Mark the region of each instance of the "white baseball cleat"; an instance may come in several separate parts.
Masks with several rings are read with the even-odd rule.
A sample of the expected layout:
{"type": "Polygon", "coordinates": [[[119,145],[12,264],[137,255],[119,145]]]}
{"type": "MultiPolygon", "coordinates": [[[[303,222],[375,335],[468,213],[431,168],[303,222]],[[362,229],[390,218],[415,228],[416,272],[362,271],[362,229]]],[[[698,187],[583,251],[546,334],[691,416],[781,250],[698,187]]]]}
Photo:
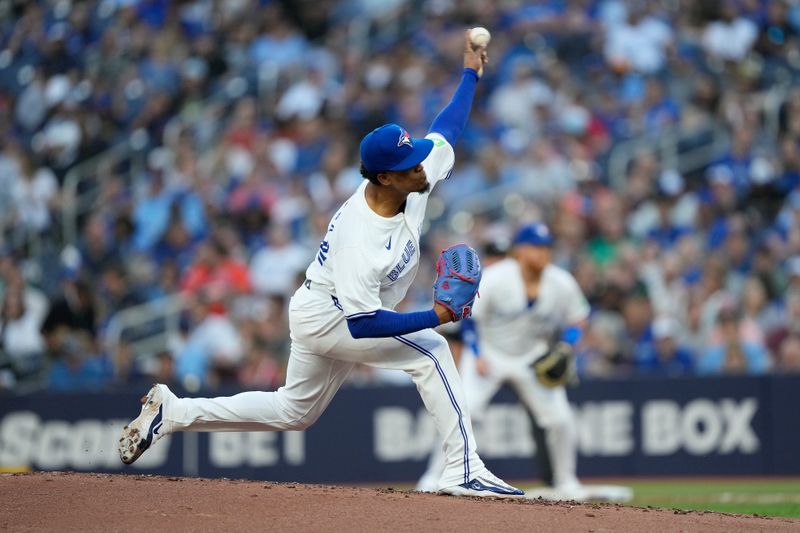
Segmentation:
{"type": "Polygon", "coordinates": [[[421,492],[437,492],[438,489],[437,484],[438,479],[433,476],[424,475],[418,482],[415,488],[416,491],[421,492]]]}
{"type": "Polygon", "coordinates": [[[154,384],[146,395],[141,398],[142,407],[139,416],[123,428],[119,442],[118,449],[122,463],[131,464],[137,459],[153,444],[163,436],[161,430],[163,422],[163,402],[165,397],[169,392],[165,385],[154,384]]]}
{"type": "Polygon", "coordinates": [[[444,488],[439,490],[439,493],[457,496],[490,497],[491,498],[523,498],[526,494],[521,490],[509,485],[486,470],[483,474],[477,476],[467,483],[444,488]]]}

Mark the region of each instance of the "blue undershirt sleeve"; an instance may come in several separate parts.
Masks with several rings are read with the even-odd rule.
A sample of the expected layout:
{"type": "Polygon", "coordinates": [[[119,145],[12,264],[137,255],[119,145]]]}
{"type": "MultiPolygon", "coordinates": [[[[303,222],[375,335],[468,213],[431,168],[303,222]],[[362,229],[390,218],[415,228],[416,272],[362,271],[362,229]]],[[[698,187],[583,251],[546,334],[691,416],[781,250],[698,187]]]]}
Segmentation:
{"type": "Polygon", "coordinates": [[[437,115],[432,124],[429,133],[434,132],[441,134],[451,146],[454,146],[466,125],[471,108],[477,82],[479,78],[476,71],[470,68],[464,68],[461,81],[448,105],[437,115]]]}
{"type": "Polygon", "coordinates": [[[404,313],[398,313],[386,310],[379,310],[368,316],[347,318],[348,328],[353,338],[378,338],[391,337],[437,327],[440,323],[436,312],[432,309],[427,311],[404,313]]]}
{"type": "Polygon", "coordinates": [[[461,335],[463,343],[470,348],[475,357],[480,357],[480,353],[478,339],[478,334],[474,320],[468,318],[461,321],[461,335]]]}
{"type": "Polygon", "coordinates": [[[571,345],[571,346],[575,346],[580,340],[582,336],[582,327],[575,325],[565,328],[561,336],[561,340],[571,345]]]}

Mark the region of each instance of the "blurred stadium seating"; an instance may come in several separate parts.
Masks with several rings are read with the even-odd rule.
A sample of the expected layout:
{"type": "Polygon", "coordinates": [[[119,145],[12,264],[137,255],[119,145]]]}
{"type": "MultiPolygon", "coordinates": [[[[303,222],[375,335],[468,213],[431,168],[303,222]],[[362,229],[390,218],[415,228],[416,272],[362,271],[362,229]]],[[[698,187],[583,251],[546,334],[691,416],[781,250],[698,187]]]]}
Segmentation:
{"type": "MultiPolygon", "coordinates": [[[[0,274],[2,289],[0,390],[96,390],[156,379],[191,389],[220,387],[273,388],[280,385],[288,349],[286,306],[335,208],[360,182],[356,144],[371,127],[394,120],[420,136],[455,87],[464,29],[477,23],[493,30],[490,67],[481,83],[469,125],[457,148],[457,168],[430,203],[428,237],[423,244],[429,265],[443,242],[466,241],[485,250],[501,248],[516,224],[538,218],[549,222],[558,237],[555,259],[574,273],[592,303],[592,317],[578,356],[583,379],[659,375],[800,372],[800,109],[800,4],[783,0],[693,1],[549,0],[529,2],[370,0],[184,0],[0,1],[0,274]]],[[[423,269],[405,304],[409,309],[429,305],[433,269],[423,269]]],[[[392,383],[393,377],[362,372],[353,383],[392,383]]]]}

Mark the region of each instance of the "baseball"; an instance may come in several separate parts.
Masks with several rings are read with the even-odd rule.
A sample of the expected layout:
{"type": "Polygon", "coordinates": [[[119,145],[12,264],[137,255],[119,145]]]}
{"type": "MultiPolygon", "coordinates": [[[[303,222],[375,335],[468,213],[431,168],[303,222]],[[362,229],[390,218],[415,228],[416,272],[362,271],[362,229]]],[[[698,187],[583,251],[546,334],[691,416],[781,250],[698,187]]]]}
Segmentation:
{"type": "Polygon", "coordinates": [[[482,27],[475,27],[470,30],[470,42],[474,48],[486,48],[491,40],[491,34],[486,28],[482,27]]]}

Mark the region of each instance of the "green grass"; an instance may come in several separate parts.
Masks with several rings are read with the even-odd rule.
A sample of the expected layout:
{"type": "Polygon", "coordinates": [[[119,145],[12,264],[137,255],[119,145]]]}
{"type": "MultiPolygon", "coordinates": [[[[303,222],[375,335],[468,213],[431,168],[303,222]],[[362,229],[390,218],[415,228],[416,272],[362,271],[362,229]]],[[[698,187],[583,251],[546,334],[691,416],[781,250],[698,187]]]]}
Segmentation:
{"type": "Polygon", "coordinates": [[[684,509],[708,510],[741,514],[756,514],[768,516],[780,516],[800,518],[800,479],[734,479],[728,480],[716,478],[712,480],[677,480],[637,481],[622,483],[634,488],[634,500],[631,505],[684,509]]]}

